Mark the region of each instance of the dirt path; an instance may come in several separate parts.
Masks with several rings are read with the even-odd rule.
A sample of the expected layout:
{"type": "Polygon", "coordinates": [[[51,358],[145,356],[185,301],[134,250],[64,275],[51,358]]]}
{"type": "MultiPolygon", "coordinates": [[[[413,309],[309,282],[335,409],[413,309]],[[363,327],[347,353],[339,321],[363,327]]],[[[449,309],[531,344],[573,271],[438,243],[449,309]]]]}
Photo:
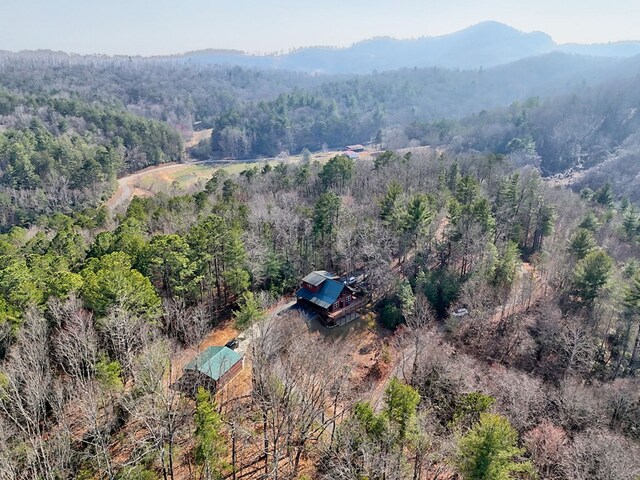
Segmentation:
{"type": "Polygon", "coordinates": [[[508,297],[503,305],[496,306],[494,313],[490,320],[492,325],[498,325],[503,319],[503,318],[527,312],[530,307],[542,300],[544,289],[543,281],[540,275],[529,262],[522,262],[519,266],[516,273],[516,277],[508,297]]]}
{"type": "MultiPolygon", "coordinates": [[[[210,166],[212,171],[206,171],[210,176],[214,169],[224,167],[230,171],[239,168],[238,172],[246,166],[267,162],[274,165],[278,162],[296,163],[302,160],[302,154],[285,158],[255,159],[247,159],[235,161],[224,160],[214,161],[187,161],[183,163],[172,162],[146,168],[118,179],[118,186],[116,192],[104,203],[112,212],[125,205],[135,196],[152,196],[156,193],[148,189],[148,179],[157,179],[161,184],[163,180],[171,184],[171,177],[179,173],[192,174],[195,180],[203,178],[204,170],[194,174],[194,167],[210,166]]],[[[211,135],[211,129],[193,132],[192,138],[185,142],[186,147],[197,145],[201,140],[211,135]]],[[[317,152],[312,155],[312,159],[321,163],[325,162],[334,156],[340,154],[340,151],[330,151],[328,152],[317,152]]],[[[372,152],[367,152],[362,158],[369,158],[372,152]]]]}
{"type": "MultiPolygon", "coordinates": [[[[153,192],[136,185],[143,177],[156,175],[158,173],[164,171],[175,171],[193,165],[193,163],[182,163],[172,162],[146,168],[118,179],[118,186],[116,192],[104,203],[112,212],[122,205],[127,203],[135,196],[152,196],[153,192]]],[[[193,132],[191,138],[185,142],[185,147],[189,148],[196,145],[202,140],[211,136],[212,128],[204,130],[193,132]]]]}
{"type": "Polygon", "coordinates": [[[149,167],[127,176],[118,179],[118,187],[115,193],[105,203],[108,208],[112,211],[131,200],[134,195],[141,196],[151,196],[153,193],[136,186],[136,182],[145,176],[150,175],[154,175],[161,171],[170,170],[174,170],[177,168],[184,168],[190,164],[170,163],[149,167]]]}
{"type": "MultiPolygon", "coordinates": [[[[236,329],[233,318],[229,318],[212,329],[198,345],[181,351],[171,359],[176,372],[181,372],[188,362],[200,353],[212,346],[223,346],[229,341],[237,338],[238,346],[234,349],[239,353],[246,356],[251,341],[256,339],[260,334],[260,326],[254,325],[242,333],[236,329]]],[[[286,297],[270,308],[267,313],[266,322],[273,322],[278,318],[278,314],[290,308],[295,304],[295,300],[286,297]]],[[[245,363],[245,370],[250,371],[250,364],[245,363]]]]}

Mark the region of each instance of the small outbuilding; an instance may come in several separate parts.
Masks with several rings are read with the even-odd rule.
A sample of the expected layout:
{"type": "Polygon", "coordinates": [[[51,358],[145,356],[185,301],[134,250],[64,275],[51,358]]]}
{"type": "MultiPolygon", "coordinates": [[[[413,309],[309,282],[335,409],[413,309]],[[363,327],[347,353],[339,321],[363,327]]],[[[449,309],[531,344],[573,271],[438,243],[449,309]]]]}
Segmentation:
{"type": "Polygon", "coordinates": [[[343,152],[342,151],[342,155],[353,160],[356,160],[360,158],[359,154],[353,151],[348,150],[343,152]]]}
{"type": "Polygon", "coordinates": [[[222,388],[234,378],[243,368],[244,364],[244,359],[241,354],[225,346],[212,346],[203,351],[199,355],[186,365],[182,379],[182,383],[194,392],[200,387],[205,388],[213,393],[222,388]]]}
{"type": "Polygon", "coordinates": [[[357,152],[363,152],[365,151],[365,147],[364,146],[360,144],[355,144],[357,145],[348,145],[346,149],[350,151],[357,152]]]}

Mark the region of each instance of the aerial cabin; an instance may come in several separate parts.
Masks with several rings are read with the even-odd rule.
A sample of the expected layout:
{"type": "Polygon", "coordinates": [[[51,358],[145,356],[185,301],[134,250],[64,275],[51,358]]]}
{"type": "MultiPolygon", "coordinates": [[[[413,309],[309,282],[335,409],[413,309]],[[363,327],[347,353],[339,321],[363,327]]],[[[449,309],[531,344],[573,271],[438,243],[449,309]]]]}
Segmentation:
{"type": "Polygon", "coordinates": [[[357,145],[351,145],[347,146],[346,150],[354,152],[363,152],[365,151],[365,147],[364,146],[360,144],[355,144],[357,145]]]}
{"type": "Polygon", "coordinates": [[[225,346],[212,346],[203,351],[199,355],[186,365],[181,383],[193,394],[197,391],[198,387],[202,387],[214,393],[226,385],[243,369],[244,363],[244,359],[242,355],[235,351],[225,346]]]}
{"type": "Polygon", "coordinates": [[[349,285],[347,281],[341,282],[337,276],[322,270],[311,272],[302,279],[300,288],[296,294],[298,304],[311,309],[318,313],[321,320],[327,328],[343,325],[359,317],[357,310],[366,303],[362,291],[349,285]]]}

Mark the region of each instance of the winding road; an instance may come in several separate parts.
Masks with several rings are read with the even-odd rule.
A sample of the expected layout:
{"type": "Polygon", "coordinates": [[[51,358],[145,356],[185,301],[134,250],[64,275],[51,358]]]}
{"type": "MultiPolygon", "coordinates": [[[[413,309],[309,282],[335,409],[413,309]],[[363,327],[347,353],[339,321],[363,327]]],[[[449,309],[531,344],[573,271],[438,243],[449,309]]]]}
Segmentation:
{"type": "MultiPolygon", "coordinates": [[[[122,205],[127,203],[132,199],[134,195],[145,196],[151,195],[152,193],[136,186],[136,182],[140,181],[143,177],[156,174],[163,171],[173,171],[181,169],[200,162],[187,162],[183,163],[171,162],[145,168],[136,172],[118,179],[118,185],[117,189],[114,193],[105,203],[108,208],[113,211],[122,205]]],[[[189,140],[185,141],[185,147],[191,147],[196,145],[202,140],[211,136],[212,129],[195,131],[189,140]]]]}
{"type": "Polygon", "coordinates": [[[170,163],[149,167],[118,179],[118,186],[116,191],[105,203],[108,208],[112,211],[124,204],[128,203],[135,194],[139,194],[145,192],[134,184],[146,175],[154,175],[161,171],[168,170],[174,170],[177,168],[184,168],[190,165],[188,162],[182,164],[173,162],[170,163]]]}

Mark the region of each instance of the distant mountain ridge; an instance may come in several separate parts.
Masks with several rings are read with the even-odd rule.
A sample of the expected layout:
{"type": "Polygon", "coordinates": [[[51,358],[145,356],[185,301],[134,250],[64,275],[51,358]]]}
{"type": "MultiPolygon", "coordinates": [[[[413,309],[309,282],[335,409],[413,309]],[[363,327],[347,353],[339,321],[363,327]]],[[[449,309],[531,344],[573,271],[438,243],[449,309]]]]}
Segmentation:
{"type": "Polygon", "coordinates": [[[484,22],[448,35],[407,40],[387,38],[376,38],[360,42],[346,48],[314,47],[299,49],[287,54],[258,56],[235,52],[204,50],[171,57],[164,57],[200,64],[236,65],[246,67],[282,69],[315,73],[338,74],[360,73],[418,67],[440,67],[454,69],[465,69],[488,68],[527,58],[557,51],[565,53],[607,57],[627,57],[640,55],[640,41],[620,42],[588,45],[574,44],[557,45],[550,36],[542,32],[525,33],[499,22],[484,22]]]}
{"type": "Polygon", "coordinates": [[[98,54],[94,55],[80,55],[48,50],[23,51],[16,53],[0,50],[0,59],[17,56],[28,58],[45,58],[73,62],[82,62],[88,59],[99,61],[106,60],[126,61],[132,59],[151,61],[164,61],[202,65],[238,66],[249,68],[287,70],[315,74],[363,74],[407,68],[435,67],[466,70],[495,67],[528,58],[556,52],[586,56],[609,58],[633,57],[640,54],[640,41],[630,41],[595,44],[558,44],[544,32],[523,32],[499,22],[487,21],[447,35],[414,39],[374,38],[356,43],[349,47],[309,47],[297,49],[285,54],[254,55],[237,50],[217,49],[213,48],[172,55],[146,57],[122,55],[112,56],[98,54]]]}

